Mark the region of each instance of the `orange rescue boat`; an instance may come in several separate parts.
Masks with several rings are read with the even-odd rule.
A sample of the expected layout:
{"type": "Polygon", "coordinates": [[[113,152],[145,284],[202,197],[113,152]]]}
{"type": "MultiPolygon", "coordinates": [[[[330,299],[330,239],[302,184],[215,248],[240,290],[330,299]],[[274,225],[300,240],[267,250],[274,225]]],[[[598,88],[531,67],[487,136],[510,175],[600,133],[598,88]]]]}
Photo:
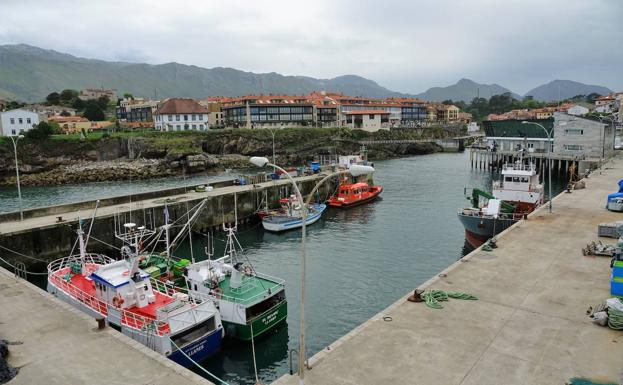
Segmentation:
{"type": "Polygon", "coordinates": [[[327,202],[330,206],[346,208],[366,203],[376,199],[383,190],[382,186],[371,186],[367,183],[359,182],[360,183],[348,184],[341,184],[336,194],[330,198],[327,202]]]}

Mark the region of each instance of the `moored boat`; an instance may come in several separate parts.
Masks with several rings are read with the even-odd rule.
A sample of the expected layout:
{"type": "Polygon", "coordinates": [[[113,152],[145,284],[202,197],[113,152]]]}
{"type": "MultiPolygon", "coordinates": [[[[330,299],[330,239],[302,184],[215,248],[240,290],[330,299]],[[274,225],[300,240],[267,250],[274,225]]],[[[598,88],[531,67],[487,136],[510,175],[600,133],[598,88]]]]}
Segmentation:
{"type": "Polygon", "coordinates": [[[48,292],[93,317],[105,319],[108,325],[157,352],[185,366],[191,366],[192,360],[201,361],[219,350],[224,332],[219,313],[211,301],[199,302],[163,283],[152,280],[149,274],[139,268],[139,259],[136,255],[124,260],[115,261],[107,256],[87,253],[82,230],[78,229],[80,253],[54,261],[48,265],[48,292]]]}
{"type": "Polygon", "coordinates": [[[382,186],[374,185],[370,186],[367,182],[360,182],[351,184],[347,182],[349,178],[345,178],[338,188],[336,192],[327,202],[329,206],[345,208],[351,207],[373,201],[379,196],[383,189],[382,186]]]}
{"type": "Polygon", "coordinates": [[[188,265],[184,274],[189,293],[192,297],[209,298],[217,305],[220,310],[227,336],[243,340],[251,340],[275,328],[287,318],[287,303],[285,293],[285,281],[256,271],[249,261],[245,264],[238,255],[238,249],[242,250],[235,236],[236,228],[225,228],[228,234],[224,256],[215,260],[209,259],[188,265]]]}
{"type": "Polygon", "coordinates": [[[501,172],[501,180],[493,183],[492,195],[478,189],[472,189],[472,207],[459,210],[458,217],[465,229],[466,239],[471,246],[478,247],[515,223],[524,218],[543,203],[544,195],[543,185],[539,181],[539,175],[533,162],[524,163],[522,157],[513,164],[504,165],[501,172]]]}
{"type": "MultiPolygon", "coordinates": [[[[268,231],[279,232],[290,230],[302,227],[303,221],[303,213],[302,206],[298,201],[295,196],[290,196],[292,197],[280,199],[280,203],[282,207],[281,211],[270,215],[264,216],[262,219],[263,228],[268,231]]],[[[310,204],[307,209],[306,226],[310,225],[318,221],[326,208],[326,204],[317,204],[310,204]]]]}

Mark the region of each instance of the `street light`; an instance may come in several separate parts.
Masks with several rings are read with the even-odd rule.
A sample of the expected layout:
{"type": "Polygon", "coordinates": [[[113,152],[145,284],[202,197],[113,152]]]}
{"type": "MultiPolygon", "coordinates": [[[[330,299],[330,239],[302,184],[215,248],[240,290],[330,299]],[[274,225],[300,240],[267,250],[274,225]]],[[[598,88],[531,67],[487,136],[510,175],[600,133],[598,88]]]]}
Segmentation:
{"type": "Polygon", "coordinates": [[[521,124],[530,124],[535,125],[541,127],[546,134],[548,139],[547,148],[547,155],[548,163],[547,161],[548,169],[548,179],[549,201],[549,212],[552,213],[552,194],[551,171],[551,139],[550,132],[547,131],[544,126],[538,123],[526,121],[522,121],[521,124]]]}
{"type": "Polygon", "coordinates": [[[24,221],[23,220],[23,213],[22,204],[21,191],[20,184],[19,171],[17,153],[17,144],[19,140],[20,139],[24,138],[24,135],[19,135],[15,137],[13,136],[8,136],[10,137],[13,144],[15,157],[15,162],[16,174],[18,193],[19,200],[20,216],[20,220],[24,221]]]}
{"type": "Polygon", "coordinates": [[[305,366],[306,359],[305,354],[305,286],[306,264],[306,230],[307,208],[316,191],[325,181],[336,176],[350,173],[354,177],[367,174],[374,172],[374,168],[369,166],[357,165],[351,165],[349,169],[340,171],[334,172],[326,176],[315,185],[308,196],[308,200],[304,202],[302,195],[294,179],[282,168],[274,164],[269,163],[268,159],[264,157],[251,157],[249,162],[258,167],[265,167],[269,166],[281,171],[289,179],[293,186],[298,200],[301,204],[302,216],[301,260],[301,277],[300,288],[301,292],[300,309],[301,314],[300,317],[299,354],[299,367],[298,371],[299,379],[299,384],[304,384],[305,366]]]}
{"type": "MultiPolygon", "coordinates": [[[[275,133],[274,129],[270,128],[268,128],[272,136],[272,163],[275,164],[275,133]]],[[[273,170],[273,174],[275,171],[275,167],[273,170]]]]}
{"type": "MultiPolygon", "coordinates": [[[[602,125],[603,123],[603,119],[609,120],[613,127],[613,147],[616,137],[616,128],[614,122],[613,116],[614,114],[610,115],[602,116],[597,116],[597,117],[602,125]]],[[[602,126],[601,129],[603,133],[602,138],[602,151],[601,170],[603,170],[605,161],[605,128],[606,127],[602,126]]]]}

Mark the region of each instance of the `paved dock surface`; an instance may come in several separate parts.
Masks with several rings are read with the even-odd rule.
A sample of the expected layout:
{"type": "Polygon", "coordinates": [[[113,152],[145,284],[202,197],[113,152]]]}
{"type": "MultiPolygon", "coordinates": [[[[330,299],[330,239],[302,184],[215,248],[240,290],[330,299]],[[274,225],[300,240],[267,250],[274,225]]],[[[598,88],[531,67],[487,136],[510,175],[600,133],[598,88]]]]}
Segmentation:
{"type": "MultiPolygon", "coordinates": [[[[623,220],[623,214],[610,212],[604,208],[606,195],[618,189],[617,183],[623,176],[623,161],[616,160],[608,165],[602,176],[597,172],[586,180],[587,188],[554,198],[553,215],[544,206],[522,222],[500,235],[497,249],[491,252],[477,250],[419,288],[470,292],[478,297],[478,301],[449,300],[441,310],[430,309],[423,303],[406,302],[406,296],[310,359],[311,370],[306,372],[305,383],[309,385],[324,384],[436,384],[460,385],[564,384],[575,376],[604,382],[617,383],[622,380],[623,362],[623,331],[616,331],[593,324],[585,314],[586,310],[609,297],[610,257],[583,257],[581,250],[589,241],[596,240],[598,223],[623,220]],[[384,316],[391,316],[391,321],[383,321],[384,316]]],[[[298,377],[286,375],[273,383],[277,385],[298,385],[298,377]]],[[[615,239],[603,238],[609,243],[616,243],[615,239]]]]}
{"type": "Polygon", "coordinates": [[[202,384],[209,385],[209,381],[165,358],[111,328],[98,331],[94,319],[27,282],[16,278],[6,270],[0,267],[0,339],[22,343],[9,346],[10,352],[8,362],[11,366],[20,368],[18,375],[10,381],[10,385],[36,385],[41,384],[54,385],[83,384],[96,385],[127,384],[174,385],[202,384]]]}
{"type": "MultiPolygon", "coordinates": [[[[253,186],[268,187],[276,185],[291,185],[290,181],[286,179],[266,182],[254,185],[232,186],[217,188],[208,192],[197,192],[189,190],[187,193],[154,198],[128,203],[99,207],[97,213],[97,217],[110,217],[120,212],[134,210],[139,210],[157,207],[164,207],[166,200],[177,203],[188,201],[194,201],[202,199],[250,191],[257,188],[253,186]]],[[[21,221],[8,221],[0,223],[0,234],[5,235],[27,231],[36,228],[42,228],[58,225],[57,218],[60,214],[66,223],[80,219],[90,218],[93,214],[94,207],[87,210],[81,210],[70,213],[48,215],[32,218],[28,218],[21,221]]],[[[298,183],[321,178],[321,174],[317,174],[312,176],[305,176],[294,178],[298,183]]]]}

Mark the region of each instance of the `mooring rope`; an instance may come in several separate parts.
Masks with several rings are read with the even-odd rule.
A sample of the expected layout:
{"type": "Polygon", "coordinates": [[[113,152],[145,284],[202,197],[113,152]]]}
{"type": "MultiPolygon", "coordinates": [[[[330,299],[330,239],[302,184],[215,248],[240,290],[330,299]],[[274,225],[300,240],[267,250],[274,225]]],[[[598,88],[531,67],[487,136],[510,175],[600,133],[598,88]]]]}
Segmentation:
{"type": "Polygon", "coordinates": [[[450,298],[465,300],[477,300],[477,297],[468,293],[460,292],[446,292],[442,290],[437,290],[433,289],[426,292],[422,294],[422,298],[424,299],[427,306],[434,309],[441,309],[444,307],[438,302],[446,301],[450,298]]]}
{"type": "Polygon", "coordinates": [[[218,381],[223,385],[229,385],[229,384],[215,375],[210,372],[194,360],[183,351],[179,346],[174,343],[170,337],[169,336],[170,343],[174,346],[191,362],[205,373],[207,374],[214,379],[218,381]]]}

